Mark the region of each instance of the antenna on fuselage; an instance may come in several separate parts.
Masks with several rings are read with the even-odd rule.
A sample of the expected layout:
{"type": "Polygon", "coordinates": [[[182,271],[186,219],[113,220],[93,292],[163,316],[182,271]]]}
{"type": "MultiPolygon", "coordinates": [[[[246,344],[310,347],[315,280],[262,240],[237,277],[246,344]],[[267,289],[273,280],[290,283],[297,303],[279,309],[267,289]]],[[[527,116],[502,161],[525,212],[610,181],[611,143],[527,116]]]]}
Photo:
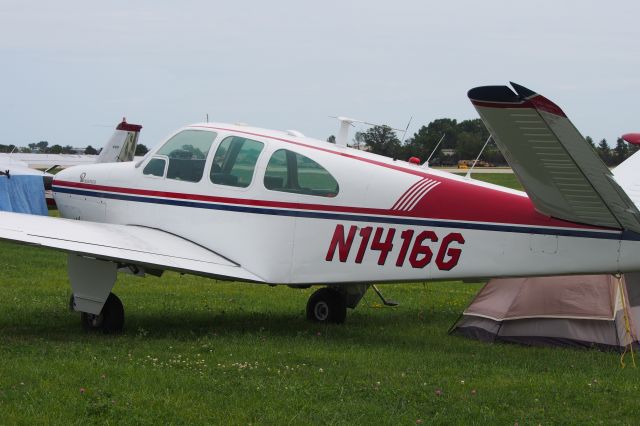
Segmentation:
{"type": "Polygon", "coordinates": [[[428,158],[425,162],[422,167],[427,167],[429,166],[429,162],[437,150],[440,145],[443,141],[445,137],[446,133],[443,133],[442,137],[440,139],[431,153],[428,158]]]}
{"type": "Polygon", "coordinates": [[[411,116],[404,131],[403,136],[401,141],[401,145],[404,144],[406,137],[407,132],[410,125],[413,117],[411,116]]]}
{"type": "Polygon", "coordinates": [[[471,179],[471,173],[479,159],[492,137],[491,134],[487,139],[485,143],[479,153],[477,157],[473,163],[471,168],[470,168],[465,176],[465,179],[471,179]]]}
{"type": "MultiPolygon", "coordinates": [[[[348,140],[350,127],[355,127],[352,123],[359,123],[364,124],[370,126],[382,126],[380,125],[360,120],[342,116],[330,116],[330,118],[335,118],[340,122],[340,126],[336,140],[336,145],[341,146],[347,146],[347,142],[348,140]]],[[[389,127],[390,129],[395,131],[402,132],[404,129],[398,129],[389,127]]]]}

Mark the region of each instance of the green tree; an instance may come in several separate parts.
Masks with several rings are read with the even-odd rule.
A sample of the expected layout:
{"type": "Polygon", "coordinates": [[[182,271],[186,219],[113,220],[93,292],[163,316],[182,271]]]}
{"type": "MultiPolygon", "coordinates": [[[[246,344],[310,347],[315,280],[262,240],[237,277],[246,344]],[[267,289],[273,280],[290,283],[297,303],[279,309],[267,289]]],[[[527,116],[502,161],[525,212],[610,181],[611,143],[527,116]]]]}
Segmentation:
{"type": "Polygon", "coordinates": [[[72,146],[68,145],[67,145],[62,148],[62,153],[65,154],[75,154],[75,151],[72,146]]]}
{"type": "MultiPolygon", "coordinates": [[[[39,141],[39,142],[35,144],[35,146],[39,151],[44,153],[48,152],[48,141],[39,141]]],[[[33,151],[35,149],[33,148],[30,143],[30,147],[33,151]]]]}
{"type": "Polygon", "coordinates": [[[614,153],[614,158],[615,164],[619,164],[623,161],[630,156],[630,152],[629,147],[622,138],[618,138],[616,144],[615,148],[613,149],[614,153]]]}
{"type": "Polygon", "coordinates": [[[48,152],[52,154],[61,154],[63,150],[63,148],[61,145],[55,144],[48,149],[48,152]]]}
{"type": "MultiPolygon", "coordinates": [[[[459,159],[475,159],[480,153],[485,143],[489,136],[489,134],[481,119],[461,121],[457,127],[458,133],[457,137],[456,150],[459,159]]],[[[480,158],[486,161],[485,152],[480,158]]]]}
{"type": "Polygon", "coordinates": [[[356,132],[353,139],[353,143],[351,146],[357,149],[360,149],[365,146],[364,136],[364,132],[356,132]]]}
{"type": "Polygon", "coordinates": [[[134,155],[138,156],[142,156],[146,154],[149,150],[144,144],[137,144],[136,148],[135,153],[134,155]]]}
{"type": "Polygon", "coordinates": [[[363,142],[369,147],[371,152],[389,157],[396,158],[401,154],[401,143],[394,131],[389,126],[383,125],[381,126],[373,126],[366,131],[361,133],[363,142]]]}
{"type": "Polygon", "coordinates": [[[98,151],[90,145],[88,145],[84,151],[84,154],[89,155],[97,155],[98,153],[98,151]]]}
{"type": "Polygon", "coordinates": [[[607,143],[606,139],[602,139],[598,145],[596,149],[597,152],[600,157],[605,164],[609,166],[613,164],[612,163],[613,158],[611,154],[611,151],[607,143]]]}
{"type": "MultiPolygon", "coordinates": [[[[444,142],[439,146],[438,150],[445,148],[455,148],[455,141],[457,137],[457,121],[454,119],[443,118],[437,119],[431,122],[426,126],[422,126],[407,142],[404,148],[404,157],[417,156],[423,161],[428,158],[435,148],[435,147],[444,134],[444,142]]],[[[433,159],[437,157],[438,153],[435,153],[433,159]]]]}

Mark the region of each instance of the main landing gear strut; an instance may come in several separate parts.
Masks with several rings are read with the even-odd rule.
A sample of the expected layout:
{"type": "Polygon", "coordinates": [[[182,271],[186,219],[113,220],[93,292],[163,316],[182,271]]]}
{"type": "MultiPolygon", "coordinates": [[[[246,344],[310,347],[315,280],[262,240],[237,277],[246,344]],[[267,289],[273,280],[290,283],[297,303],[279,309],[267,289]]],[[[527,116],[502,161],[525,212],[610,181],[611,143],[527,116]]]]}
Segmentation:
{"type": "Polygon", "coordinates": [[[117,265],[111,262],[70,254],[68,258],[68,271],[73,293],[70,302],[70,309],[81,312],[81,322],[84,329],[88,331],[101,331],[105,333],[117,333],[123,330],[124,322],[124,310],[123,305],[119,298],[111,292],[116,280],[117,270],[117,265]]]}

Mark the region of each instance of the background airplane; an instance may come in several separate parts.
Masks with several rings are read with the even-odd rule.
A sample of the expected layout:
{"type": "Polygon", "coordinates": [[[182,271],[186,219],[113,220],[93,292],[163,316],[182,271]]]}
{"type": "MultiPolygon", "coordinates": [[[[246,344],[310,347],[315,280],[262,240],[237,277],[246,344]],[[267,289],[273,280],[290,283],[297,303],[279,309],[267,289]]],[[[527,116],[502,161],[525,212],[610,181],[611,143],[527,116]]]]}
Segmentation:
{"type": "Polygon", "coordinates": [[[115,131],[98,156],[85,156],[46,154],[0,154],[0,177],[5,176],[6,180],[0,180],[2,187],[0,194],[0,210],[34,214],[47,215],[47,206],[54,207],[55,203],[51,189],[53,175],[47,171],[60,167],[66,167],[75,165],[129,161],[133,160],[141,125],[127,123],[125,118],[117,125],[115,131]],[[22,176],[11,181],[11,176],[22,176]],[[38,170],[37,167],[48,169],[46,171],[38,170]]]}
{"type": "MultiPolygon", "coordinates": [[[[74,308],[82,313],[82,324],[88,329],[119,331],[124,325],[124,308],[112,291],[118,270],[141,275],[171,270],[220,279],[304,287],[315,284],[328,285],[312,294],[307,305],[307,318],[323,322],[344,322],[347,308],[354,308],[372,283],[485,277],[624,272],[640,269],[640,216],[631,178],[625,174],[615,175],[601,162],[559,107],[540,95],[514,83],[515,92],[503,85],[473,88],[468,95],[525,189],[526,193],[317,140],[293,131],[284,132],[220,123],[199,123],[180,129],[138,162],[76,166],[58,173],[52,185],[62,219],[1,213],[0,238],[67,251],[74,308]]],[[[622,166],[628,170],[638,161],[632,157],[622,166]]]]}

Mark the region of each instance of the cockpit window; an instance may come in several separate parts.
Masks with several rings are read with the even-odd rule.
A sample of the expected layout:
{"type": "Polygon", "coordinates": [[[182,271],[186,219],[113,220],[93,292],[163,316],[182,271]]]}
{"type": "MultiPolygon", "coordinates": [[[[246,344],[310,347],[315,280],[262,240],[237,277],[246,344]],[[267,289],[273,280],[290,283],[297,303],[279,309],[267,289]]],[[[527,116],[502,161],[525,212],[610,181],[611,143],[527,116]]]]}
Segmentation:
{"type": "Polygon", "coordinates": [[[264,184],[267,189],[277,191],[289,192],[315,196],[334,197],[339,193],[339,185],[333,176],[325,169],[317,163],[309,158],[289,150],[281,149],[274,152],[267,166],[264,179],[264,184]]]}
{"type": "Polygon", "coordinates": [[[163,158],[152,158],[143,170],[143,175],[149,175],[159,177],[163,177],[165,172],[166,160],[163,158]]]}
{"type": "Polygon", "coordinates": [[[167,156],[169,160],[166,178],[183,181],[194,182],[199,182],[202,178],[207,155],[212,144],[217,134],[213,132],[198,130],[185,130],[170,138],[156,154],[167,156]]]}
{"type": "Polygon", "coordinates": [[[210,173],[210,178],[213,183],[218,184],[244,188],[249,186],[252,180],[256,163],[259,156],[265,144],[260,142],[245,138],[236,136],[231,136],[223,139],[216,151],[210,173]]]}

